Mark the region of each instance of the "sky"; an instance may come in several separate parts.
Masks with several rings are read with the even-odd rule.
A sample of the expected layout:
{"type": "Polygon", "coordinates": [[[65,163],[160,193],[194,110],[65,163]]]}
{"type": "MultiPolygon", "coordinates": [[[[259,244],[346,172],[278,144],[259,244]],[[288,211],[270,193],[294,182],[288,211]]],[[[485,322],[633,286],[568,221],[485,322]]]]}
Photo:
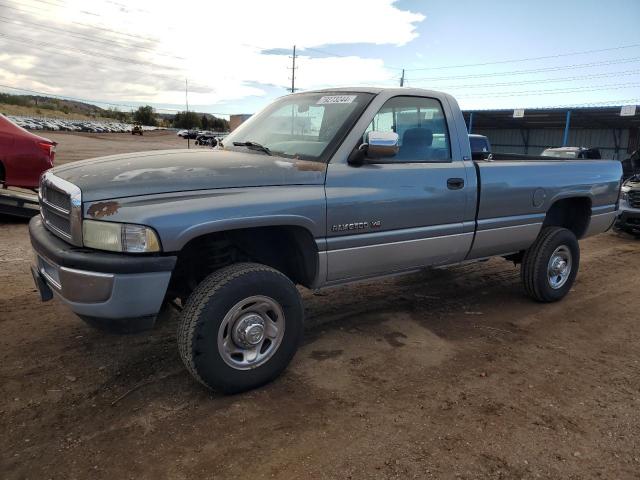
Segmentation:
{"type": "Polygon", "coordinates": [[[217,114],[253,113],[291,90],[292,45],[297,45],[295,84],[301,90],[340,86],[398,86],[404,69],[404,85],[453,93],[463,109],[519,108],[640,103],[640,0],[538,0],[534,3],[505,0],[327,0],[312,2],[304,0],[236,0],[229,2],[194,0],[185,3],[151,0],[0,0],[0,91],[12,93],[39,93],[84,100],[125,110],[148,103],[162,112],[185,110],[185,80],[190,109],[217,114]]]}

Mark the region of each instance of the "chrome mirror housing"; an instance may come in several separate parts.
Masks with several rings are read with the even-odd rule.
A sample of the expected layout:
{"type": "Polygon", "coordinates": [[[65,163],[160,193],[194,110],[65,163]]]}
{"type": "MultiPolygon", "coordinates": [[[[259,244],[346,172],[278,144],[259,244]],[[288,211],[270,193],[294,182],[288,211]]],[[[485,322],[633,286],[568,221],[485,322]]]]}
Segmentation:
{"type": "Polygon", "coordinates": [[[393,132],[369,131],[367,135],[367,156],[372,158],[389,157],[395,156],[399,150],[399,136],[397,133],[393,132]]]}

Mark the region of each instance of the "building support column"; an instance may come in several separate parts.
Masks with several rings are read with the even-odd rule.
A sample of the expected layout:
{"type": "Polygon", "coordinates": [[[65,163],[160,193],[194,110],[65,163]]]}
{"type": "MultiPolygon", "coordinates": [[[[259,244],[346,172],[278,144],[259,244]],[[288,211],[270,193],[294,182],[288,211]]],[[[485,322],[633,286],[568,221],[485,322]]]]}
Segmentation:
{"type": "Polygon", "coordinates": [[[529,133],[530,133],[529,129],[520,129],[521,138],[524,145],[524,153],[526,156],[529,152],[529,133]]]}
{"type": "Polygon", "coordinates": [[[569,133],[571,117],[571,112],[569,109],[566,113],[566,119],[562,146],[564,147],[567,146],[569,133]]]}
{"type": "Polygon", "coordinates": [[[615,147],[613,160],[614,159],[615,160],[619,159],[619,151],[621,147],[622,134],[622,130],[620,129],[613,129],[612,132],[613,132],[614,146],[615,147]]]}

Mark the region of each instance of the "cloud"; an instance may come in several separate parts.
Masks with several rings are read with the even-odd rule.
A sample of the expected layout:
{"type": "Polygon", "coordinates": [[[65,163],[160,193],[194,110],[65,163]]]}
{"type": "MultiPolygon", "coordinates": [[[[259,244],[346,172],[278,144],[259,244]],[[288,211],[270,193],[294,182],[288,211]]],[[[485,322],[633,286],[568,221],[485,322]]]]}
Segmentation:
{"type": "Polygon", "coordinates": [[[274,85],[281,87],[284,94],[289,83],[291,60],[288,53],[294,43],[301,49],[296,76],[297,87],[308,89],[335,85],[391,82],[398,73],[385,67],[382,60],[361,55],[313,57],[303,47],[324,47],[338,52],[343,44],[361,44],[403,46],[417,37],[416,26],[424,19],[423,15],[399,8],[393,0],[326,0],[321,3],[288,0],[215,2],[196,0],[186,4],[139,0],[131,7],[115,0],[88,3],[80,0],[45,2],[5,0],[9,4],[0,7],[0,20],[3,34],[0,38],[0,83],[27,89],[44,88],[53,93],[61,91],[70,96],[119,102],[149,102],[180,105],[184,102],[184,78],[189,77],[191,103],[202,105],[229,104],[250,97],[272,95],[274,85]]]}

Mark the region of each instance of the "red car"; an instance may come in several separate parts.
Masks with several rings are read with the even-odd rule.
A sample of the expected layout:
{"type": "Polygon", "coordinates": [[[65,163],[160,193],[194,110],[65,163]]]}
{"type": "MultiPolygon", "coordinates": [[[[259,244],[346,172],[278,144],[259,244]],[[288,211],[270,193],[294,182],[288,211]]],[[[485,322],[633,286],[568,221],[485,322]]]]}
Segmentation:
{"type": "Polygon", "coordinates": [[[0,184],[4,184],[4,187],[18,187],[34,189],[38,187],[40,175],[53,166],[55,150],[57,143],[29,132],[15,124],[0,113],[0,184]]]}

